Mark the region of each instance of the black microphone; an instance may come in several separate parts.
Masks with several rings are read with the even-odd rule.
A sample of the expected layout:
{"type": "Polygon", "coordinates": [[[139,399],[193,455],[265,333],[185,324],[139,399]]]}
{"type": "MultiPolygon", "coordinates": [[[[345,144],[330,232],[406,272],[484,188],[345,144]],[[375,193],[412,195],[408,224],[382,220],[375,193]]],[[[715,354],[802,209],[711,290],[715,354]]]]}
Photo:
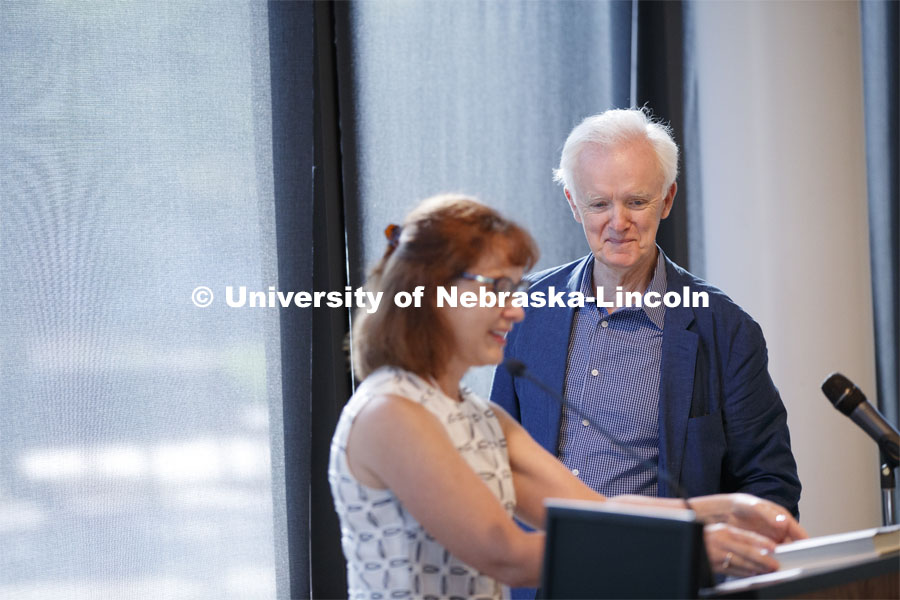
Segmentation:
{"type": "Polygon", "coordinates": [[[513,378],[523,377],[535,384],[548,394],[568,411],[574,412],[577,416],[587,421],[617,448],[633,459],[639,462],[640,466],[649,471],[655,471],[658,478],[663,480],[667,485],[685,504],[688,509],[692,510],[687,496],[681,487],[667,472],[652,461],[641,456],[628,445],[620,440],[613,434],[587,417],[581,410],[570,404],[566,404],[562,396],[543,382],[531,374],[524,363],[514,358],[506,358],[503,363],[504,367],[513,378]]]}
{"type": "Polygon", "coordinates": [[[900,445],[900,432],[885,420],[882,414],[867,401],[865,395],[847,378],[839,373],[832,373],[823,383],[821,387],[823,392],[836,409],[849,417],[878,443],[886,461],[896,467],[900,461],[898,449],[900,445]]]}

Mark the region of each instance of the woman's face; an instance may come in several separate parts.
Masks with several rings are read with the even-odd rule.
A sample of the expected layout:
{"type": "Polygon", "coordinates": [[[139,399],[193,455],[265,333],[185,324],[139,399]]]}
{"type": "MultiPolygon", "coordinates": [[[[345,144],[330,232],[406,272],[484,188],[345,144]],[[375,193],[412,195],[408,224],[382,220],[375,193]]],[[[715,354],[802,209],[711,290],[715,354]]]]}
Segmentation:
{"type": "MultiPolygon", "coordinates": [[[[507,333],[512,329],[513,325],[524,318],[524,310],[519,307],[511,307],[511,297],[505,297],[505,307],[485,306],[463,307],[459,302],[456,307],[442,308],[455,342],[454,362],[462,369],[487,364],[498,364],[502,362],[507,333]]],[[[511,266],[497,253],[489,253],[468,269],[467,273],[495,279],[506,277],[517,283],[523,277],[523,268],[511,266]]],[[[466,292],[473,292],[478,296],[481,289],[487,292],[493,292],[493,285],[462,278],[458,278],[451,283],[457,287],[457,297],[466,292]]]]}

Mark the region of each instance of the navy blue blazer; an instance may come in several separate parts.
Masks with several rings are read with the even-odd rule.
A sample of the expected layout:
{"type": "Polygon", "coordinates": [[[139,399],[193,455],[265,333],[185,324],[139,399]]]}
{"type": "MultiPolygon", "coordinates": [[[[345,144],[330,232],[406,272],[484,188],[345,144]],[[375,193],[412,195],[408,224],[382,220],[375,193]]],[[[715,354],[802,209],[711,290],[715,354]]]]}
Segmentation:
{"type": "MultiPolygon", "coordinates": [[[[685,285],[692,291],[706,291],[709,297],[709,308],[666,307],[661,355],[659,402],[659,465],[691,496],[728,492],[746,492],[775,502],[797,515],[801,488],[791,448],[784,405],[769,374],[766,344],[760,326],[725,294],[666,259],[667,290],[681,292],[685,285]]],[[[568,346],[575,308],[532,307],[508,335],[505,355],[523,361],[536,378],[563,394],[568,346]]],[[[513,380],[501,365],[495,371],[490,398],[514,416],[546,450],[557,456],[561,409],[558,401],[524,378],[513,380]]],[[[533,284],[530,292],[545,291],[552,285],[558,291],[579,292],[580,277],[591,256],[528,276],[533,284]]],[[[659,496],[675,496],[661,477],[658,484],[659,496]]]]}

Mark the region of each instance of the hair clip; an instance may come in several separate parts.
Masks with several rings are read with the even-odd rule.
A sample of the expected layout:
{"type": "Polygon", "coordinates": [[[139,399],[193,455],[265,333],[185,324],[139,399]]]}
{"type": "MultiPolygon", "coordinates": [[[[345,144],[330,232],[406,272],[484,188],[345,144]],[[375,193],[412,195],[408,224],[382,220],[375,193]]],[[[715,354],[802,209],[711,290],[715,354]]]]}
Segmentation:
{"type": "Polygon", "coordinates": [[[388,240],[390,247],[396,248],[399,244],[400,236],[402,232],[402,226],[394,224],[390,224],[384,231],[385,235],[388,240]]]}

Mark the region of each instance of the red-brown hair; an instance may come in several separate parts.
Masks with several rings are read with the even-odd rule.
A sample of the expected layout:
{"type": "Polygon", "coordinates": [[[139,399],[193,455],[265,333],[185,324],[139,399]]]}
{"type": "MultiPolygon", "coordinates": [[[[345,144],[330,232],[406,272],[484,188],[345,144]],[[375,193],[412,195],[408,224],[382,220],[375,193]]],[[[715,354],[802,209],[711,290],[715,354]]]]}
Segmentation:
{"type": "Polygon", "coordinates": [[[385,293],[377,311],[371,314],[359,309],[355,314],[352,341],[352,356],[354,371],[361,380],[383,365],[397,366],[422,376],[439,376],[453,351],[453,338],[436,305],[436,287],[447,286],[488,253],[498,253],[512,266],[530,269],[537,261],[538,251],[533,239],[524,229],[472,198],[459,195],[442,195],[426,199],[407,215],[395,245],[388,244],[386,252],[370,273],[366,287],[368,291],[385,293]],[[416,286],[425,286],[425,294],[421,307],[398,308],[394,302],[394,295],[401,291],[413,292],[416,286]]]}

